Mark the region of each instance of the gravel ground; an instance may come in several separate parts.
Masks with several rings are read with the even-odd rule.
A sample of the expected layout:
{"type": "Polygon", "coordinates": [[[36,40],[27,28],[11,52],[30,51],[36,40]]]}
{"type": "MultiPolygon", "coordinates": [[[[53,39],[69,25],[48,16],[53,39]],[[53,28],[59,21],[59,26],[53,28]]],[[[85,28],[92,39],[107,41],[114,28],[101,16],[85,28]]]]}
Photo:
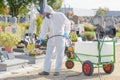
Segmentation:
{"type": "MultiPolygon", "coordinates": [[[[49,76],[41,76],[37,74],[41,71],[43,70],[37,69],[33,71],[32,71],[22,74],[12,73],[14,74],[10,77],[5,78],[4,80],[100,80],[98,72],[98,68],[96,68],[95,67],[94,72],[92,76],[85,76],[82,72],[81,74],[82,70],[81,67],[82,69],[82,67],[80,63],[79,62],[75,62],[75,66],[74,68],[70,70],[65,68],[65,66],[63,62],[62,70],[61,74],[58,76],[53,76],[54,69],[54,65],[52,68],[51,72],[49,76]],[[72,76],[74,75],[79,75],[77,76],[72,76]]],[[[120,80],[120,46],[117,46],[116,49],[116,60],[115,67],[113,73],[109,74],[106,74],[101,67],[100,70],[101,80],[120,80]]]]}

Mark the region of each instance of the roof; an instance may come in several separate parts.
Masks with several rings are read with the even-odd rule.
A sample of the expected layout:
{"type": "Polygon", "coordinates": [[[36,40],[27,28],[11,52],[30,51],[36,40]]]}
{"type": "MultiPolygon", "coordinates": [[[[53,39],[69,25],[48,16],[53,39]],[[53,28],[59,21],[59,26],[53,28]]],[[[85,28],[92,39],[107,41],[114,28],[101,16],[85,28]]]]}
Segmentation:
{"type": "Polygon", "coordinates": [[[108,12],[107,12],[106,16],[120,16],[120,11],[110,11],[108,12]]]}
{"type": "Polygon", "coordinates": [[[57,11],[59,11],[64,13],[68,11],[73,11],[74,15],[81,16],[95,16],[96,12],[96,10],[91,10],[85,9],[73,8],[62,8],[57,11]]]}
{"type": "Polygon", "coordinates": [[[81,16],[95,16],[96,12],[97,11],[92,10],[84,9],[73,8],[75,9],[73,9],[74,15],[81,16]]]}

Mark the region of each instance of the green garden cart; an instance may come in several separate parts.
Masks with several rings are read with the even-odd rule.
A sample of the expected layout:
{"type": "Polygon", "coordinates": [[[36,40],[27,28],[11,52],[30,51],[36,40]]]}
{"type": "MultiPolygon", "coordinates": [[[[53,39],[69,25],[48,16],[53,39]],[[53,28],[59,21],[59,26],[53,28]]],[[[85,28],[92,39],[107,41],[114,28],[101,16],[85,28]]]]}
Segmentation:
{"type": "Polygon", "coordinates": [[[75,61],[77,62],[81,62],[82,64],[82,72],[85,74],[83,75],[90,76],[93,74],[94,70],[94,68],[99,68],[99,67],[101,68],[102,67],[106,74],[107,72],[108,74],[112,73],[114,69],[115,57],[115,40],[113,39],[110,40],[105,40],[89,41],[81,41],[75,42],[74,47],[71,47],[73,46],[67,48],[66,52],[67,56],[67,60],[65,64],[65,65],[67,68],[68,69],[72,69],[74,67],[74,63],[75,61]]]}

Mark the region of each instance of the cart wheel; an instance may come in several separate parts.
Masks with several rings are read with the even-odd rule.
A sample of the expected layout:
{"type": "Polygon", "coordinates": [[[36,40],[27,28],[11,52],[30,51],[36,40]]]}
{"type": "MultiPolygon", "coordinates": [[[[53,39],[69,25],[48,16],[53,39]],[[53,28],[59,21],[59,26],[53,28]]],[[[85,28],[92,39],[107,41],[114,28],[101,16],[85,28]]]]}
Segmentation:
{"type": "Polygon", "coordinates": [[[67,61],[66,61],[65,65],[67,69],[72,69],[74,66],[74,62],[69,60],[67,61]]]}
{"type": "Polygon", "coordinates": [[[103,69],[106,73],[111,74],[113,72],[114,68],[114,64],[105,64],[104,66],[103,64],[103,69]]]}
{"type": "Polygon", "coordinates": [[[89,76],[91,76],[93,73],[94,68],[92,63],[91,62],[87,60],[87,61],[84,62],[82,66],[82,70],[84,74],[84,75],[89,76]]]}

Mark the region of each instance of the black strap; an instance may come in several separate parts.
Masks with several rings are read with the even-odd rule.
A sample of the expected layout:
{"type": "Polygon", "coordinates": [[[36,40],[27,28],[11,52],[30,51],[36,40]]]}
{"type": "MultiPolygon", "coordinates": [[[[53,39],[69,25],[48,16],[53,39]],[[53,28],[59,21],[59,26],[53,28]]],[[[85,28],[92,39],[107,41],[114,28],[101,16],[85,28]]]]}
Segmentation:
{"type": "Polygon", "coordinates": [[[64,37],[63,35],[55,35],[48,38],[48,39],[59,36],[64,37]]]}

